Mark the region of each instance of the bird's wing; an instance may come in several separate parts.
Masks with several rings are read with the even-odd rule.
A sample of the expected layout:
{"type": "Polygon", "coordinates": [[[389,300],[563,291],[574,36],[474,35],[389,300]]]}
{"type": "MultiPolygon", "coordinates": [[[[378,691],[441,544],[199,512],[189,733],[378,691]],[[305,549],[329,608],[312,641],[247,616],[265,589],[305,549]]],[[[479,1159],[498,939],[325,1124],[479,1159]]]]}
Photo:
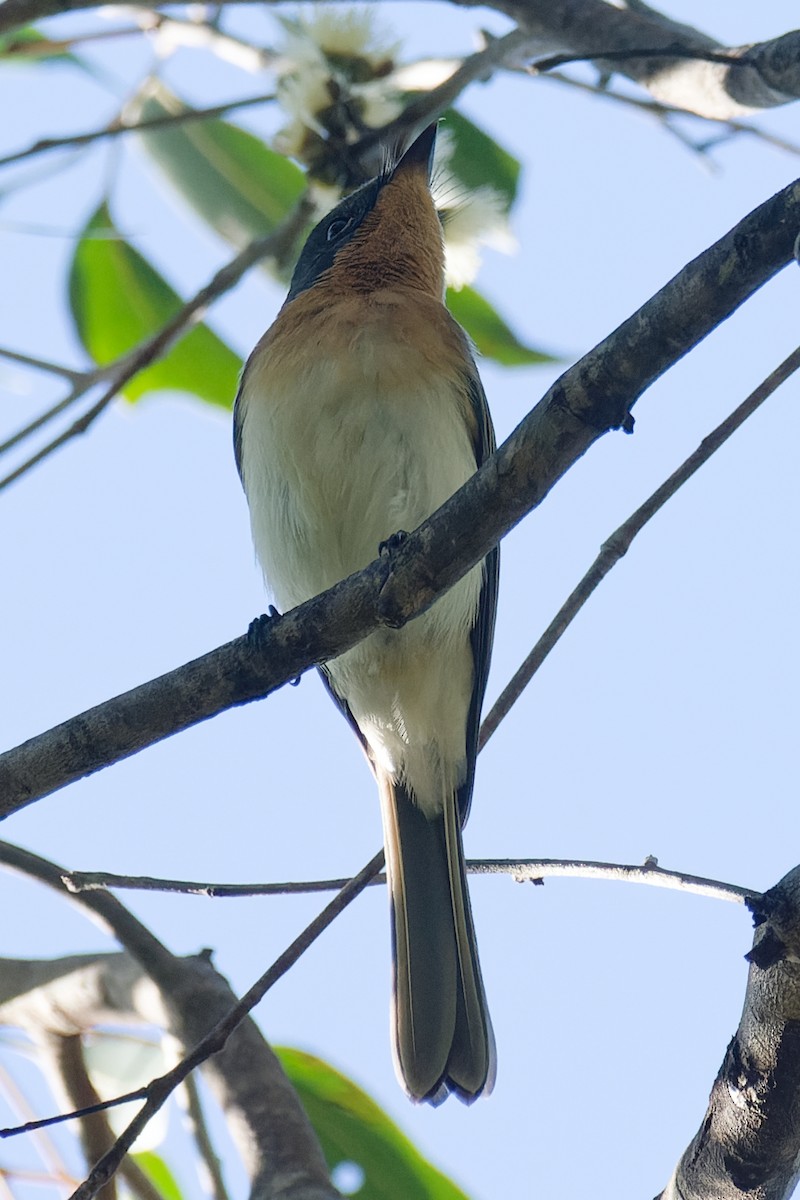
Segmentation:
{"type": "Polygon", "coordinates": [[[334,702],[346,719],[359,741],[371,768],[375,775],[375,768],[367,742],[352,713],[347,701],[336,692],[325,664],[317,668],[323,683],[334,702]]]}
{"type": "MultiPolygon", "coordinates": [[[[466,822],[471,802],[482,705],[488,678],[496,614],[499,576],[499,547],[495,546],[484,560],[484,575],[476,620],[470,635],[474,668],[474,680],[467,727],[467,777],[458,792],[459,813],[462,825],[466,822]]],[[[474,363],[468,379],[470,401],[475,421],[474,446],[478,468],[495,451],[496,442],[485,393],[474,363]]]]}

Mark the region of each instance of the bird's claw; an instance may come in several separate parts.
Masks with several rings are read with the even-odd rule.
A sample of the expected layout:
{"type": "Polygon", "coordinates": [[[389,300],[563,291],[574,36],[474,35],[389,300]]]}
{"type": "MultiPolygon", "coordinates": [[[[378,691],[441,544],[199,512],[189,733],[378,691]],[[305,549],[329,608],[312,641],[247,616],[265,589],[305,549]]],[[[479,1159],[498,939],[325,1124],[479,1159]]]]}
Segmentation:
{"type": "MultiPolygon", "coordinates": [[[[270,605],[268,611],[256,618],[250,623],[246,636],[251,647],[256,650],[262,650],[264,638],[274,621],[282,615],[274,605],[270,605]]],[[[294,687],[298,686],[303,676],[299,675],[288,682],[294,687]]]]}
{"type": "Polygon", "coordinates": [[[265,635],[272,624],[281,614],[273,605],[270,605],[268,611],[255,618],[249,625],[246,636],[248,641],[253,648],[260,649],[265,635]]]}
{"type": "Polygon", "coordinates": [[[390,556],[400,548],[408,538],[409,534],[403,530],[398,530],[385,540],[379,543],[379,554],[381,557],[386,556],[390,556]]]}

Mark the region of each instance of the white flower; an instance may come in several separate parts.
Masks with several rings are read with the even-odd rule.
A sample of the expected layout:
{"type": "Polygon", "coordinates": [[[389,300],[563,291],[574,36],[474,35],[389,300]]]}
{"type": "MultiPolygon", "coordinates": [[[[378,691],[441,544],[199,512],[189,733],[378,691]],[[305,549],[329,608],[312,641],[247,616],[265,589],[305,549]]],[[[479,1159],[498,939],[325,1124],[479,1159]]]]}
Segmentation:
{"type": "Polygon", "coordinates": [[[359,123],[376,128],[397,116],[401,108],[400,95],[391,80],[397,46],[390,43],[377,25],[371,10],[355,8],[342,11],[322,6],[295,19],[281,19],[287,36],[278,74],[278,99],[292,119],[276,136],[276,145],[284,153],[313,162],[320,138],[324,143],[329,133],[357,138],[359,123]],[[352,112],[358,113],[358,121],[349,120],[352,112]]]}
{"type": "Polygon", "coordinates": [[[351,93],[359,103],[361,118],[368,127],[375,128],[387,123],[399,115],[402,110],[402,103],[400,98],[387,84],[387,80],[377,80],[363,85],[356,85],[351,89],[351,93]]]}
{"type": "Polygon", "coordinates": [[[310,64],[304,72],[285,76],[279,81],[279,98],[283,107],[295,121],[324,134],[324,128],[317,118],[317,114],[321,113],[331,105],[330,78],[329,72],[320,64],[310,64]]]}
{"type": "Polygon", "coordinates": [[[376,68],[396,55],[398,44],[385,41],[386,33],[376,22],[374,10],[367,8],[352,8],[344,10],[321,5],[308,13],[304,13],[294,22],[284,22],[289,34],[286,50],[287,55],[304,62],[315,53],[323,57],[362,59],[376,68]]]}
{"type": "Polygon", "coordinates": [[[516,253],[518,244],[508,225],[504,197],[488,184],[469,191],[450,171],[448,165],[453,153],[452,136],[446,127],[439,131],[433,173],[433,199],[443,219],[447,285],[458,290],[473,282],[477,275],[481,264],[480,246],[485,245],[506,254],[516,253]]]}
{"type": "MultiPolygon", "coordinates": [[[[84,1055],[88,1071],[95,1089],[102,1100],[107,1100],[145,1086],[154,1078],[166,1072],[174,1063],[165,1054],[161,1043],[149,1042],[130,1036],[103,1033],[94,1035],[84,1044],[84,1055]]],[[[155,1149],[163,1142],[167,1133],[168,1109],[160,1109],[148,1123],[134,1144],[136,1152],[155,1149]]],[[[145,1101],[135,1101],[109,1110],[107,1116],[115,1136],[119,1136],[145,1101]]]]}
{"type": "Polygon", "coordinates": [[[431,58],[398,66],[392,76],[392,82],[399,91],[428,91],[440,85],[450,78],[460,64],[460,59],[435,59],[431,58]]]}

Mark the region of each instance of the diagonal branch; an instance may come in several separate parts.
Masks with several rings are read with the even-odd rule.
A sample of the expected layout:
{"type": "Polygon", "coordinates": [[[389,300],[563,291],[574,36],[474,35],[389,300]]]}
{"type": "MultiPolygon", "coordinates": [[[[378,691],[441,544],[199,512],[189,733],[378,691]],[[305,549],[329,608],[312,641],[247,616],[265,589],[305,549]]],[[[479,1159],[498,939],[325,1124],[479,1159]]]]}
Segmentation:
{"type": "Polygon", "coordinates": [[[199,1168],[198,1172],[204,1191],[210,1194],[211,1200],[231,1200],[223,1175],[221,1161],[214,1146],[208,1126],[194,1074],[190,1074],[184,1082],[185,1108],[184,1121],[197,1149],[199,1168]]]}
{"type": "Polygon", "coordinates": [[[399,115],[384,125],[367,131],[357,142],[344,148],[348,156],[357,160],[367,151],[376,147],[392,146],[403,142],[411,132],[432,122],[451,106],[471,83],[488,79],[495,70],[522,62],[534,52],[536,42],[526,30],[517,28],[501,37],[490,40],[487,46],[464,59],[456,69],[440,84],[408,101],[399,115]]]}
{"type": "MultiPolygon", "coordinates": [[[[197,1066],[204,1066],[250,1176],[252,1195],[274,1200],[337,1200],[322,1152],[300,1103],[273,1053],[248,1014],[270,988],[365,886],[383,863],[382,851],[329,903],[239,1001],[205,957],[176,958],[116,898],[106,892],[86,893],[78,902],[101,919],[132,957],[117,954],[76,956],[49,963],[5,960],[0,978],[0,1020],[26,1026],[52,1011],[52,1025],[62,1032],[78,1031],[100,1020],[138,1019],[168,1027],[189,1051],[174,1068],[142,1089],[146,1101],[132,1122],[75,1193],[76,1200],[89,1200],[109,1181],[149,1119],[197,1066]],[[159,989],[142,987],[142,969],[159,989]],[[36,1010],[31,1018],[27,995],[36,994],[36,1010]]],[[[0,842],[0,861],[66,894],[62,868],[14,845],[0,842]]]]}
{"type": "MultiPolygon", "coordinates": [[[[56,1090],[62,1093],[67,1107],[73,1109],[98,1108],[100,1100],[87,1071],[80,1034],[37,1030],[37,1039],[56,1090]]],[[[115,1140],[105,1110],[89,1112],[79,1123],[80,1139],[87,1165],[91,1165],[110,1149],[115,1140]]],[[[100,1200],[117,1200],[116,1183],[112,1178],[100,1193],[100,1200]]],[[[157,1200],[155,1196],[151,1195],[149,1200],[157,1200]]]]}
{"type": "MultiPolygon", "coordinates": [[[[800,32],[793,31],[765,42],[728,48],[712,37],[684,23],[680,23],[644,4],[621,6],[599,0],[494,0],[492,7],[506,14],[539,41],[539,52],[548,56],[591,59],[604,75],[616,71],[646,88],[656,99],[695,114],[719,120],[743,116],[800,98],[800,32]],[[722,55],[722,61],[709,61],[709,55],[722,55]]],[[[454,0],[469,8],[480,0],[454,0]]]]}
{"type": "Polygon", "coordinates": [[[517,429],[467,484],[397,549],[318,597],[271,622],[256,648],[250,638],[240,638],[176,670],[78,716],[0,756],[0,816],[4,816],[70,783],[232,706],[263,697],[316,664],[342,653],[379,626],[398,627],[424,610],[484,556],[524,515],[539,505],[560,478],[607,430],[633,427],[630,409],[644,390],[791,260],[800,220],[800,185],[798,181],[772,197],[686,267],[628,320],[560,377],[517,429]]]}
{"type": "MultiPolygon", "coordinates": [[[[672,133],[676,133],[675,118],[697,117],[704,122],[712,122],[716,132],[701,140],[690,139],[691,148],[697,152],[704,152],[711,146],[736,135],[747,135],[792,155],[800,155],[800,145],[751,123],[746,120],[726,119],[719,130],[717,118],[701,117],[697,114],[687,114],[683,109],[649,98],[631,95],[600,83],[592,83],[558,72],[551,72],[541,77],[564,86],[592,95],[596,98],[632,108],[651,116],[672,133]]],[[[701,125],[701,129],[709,126],[701,125]]]]}
{"type": "MultiPolygon", "coordinates": [[[[531,39],[531,53],[591,59],[604,74],[615,70],[645,87],[656,99],[713,119],[726,120],[790,102],[800,97],[800,33],[795,30],[765,42],[737,47],[724,47],[718,40],[687,24],[680,23],[644,4],[620,6],[605,0],[494,0],[490,7],[511,17],[531,39]],[[710,51],[746,60],[744,68],[727,62],[690,61],[686,55],[710,51]],[[636,56],[636,51],[663,51],[665,56],[636,56]]],[[[0,5],[0,33],[64,12],[97,8],[104,0],[1,0],[0,5]]],[[[131,0],[126,7],[155,13],[165,6],[155,0],[131,0]]],[[[462,7],[479,7],[485,0],[452,0],[462,7]]]]}
{"type": "Polygon", "coordinates": [[[700,445],[681,465],[604,543],[593,564],[567,599],[500,695],[482,723],[479,745],[484,746],[589,598],[608,573],[627,552],[634,539],[647,523],[773,393],[787,379],[800,368],[800,347],[798,347],[722,422],[704,439],[700,445]]]}
{"type": "Polygon", "coordinates": [[[789,1200],[798,1182],[800,1155],[800,1024],[800,867],[795,867],[773,888],[749,904],[757,927],[752,950],[746,956],[750,964],[741,1021],[729,1044],[711,1092],[708,1108],[698,1131],[678,1163],[671,1181],[658,1200],[743,1200],[758,1197],[764,1200],[789,1200]]]}
{"type": "Polygon", "coordinates": [[[164,326],[117,362],[103,367],[100,374],[111,381],[98,399],[78,418],[60,434],[0,480],[0,490],[16,481],[70,440],[84,433],[105,410],[128,382],[145,367],[162,354],[200,318],[208,305],[235,286],[252,266],[266,257],[282,258],[306,228],[312,209],[312,200],[304,194],[284,222],[273,232],[255,240],[215,274],[164,326]]]}
{"type": "Polygon", "coordinates": [[[217,118],[235,110],[267,103],[275,99],[275,93],[266,93],[204,108],[188,108],[177,113],[171,113],[127,123],[117,120],[97,129],[65,136],[41,139],[26,148],[0,158],[0,168],[51,150],[85,145],[131,133],[217,118]]]}

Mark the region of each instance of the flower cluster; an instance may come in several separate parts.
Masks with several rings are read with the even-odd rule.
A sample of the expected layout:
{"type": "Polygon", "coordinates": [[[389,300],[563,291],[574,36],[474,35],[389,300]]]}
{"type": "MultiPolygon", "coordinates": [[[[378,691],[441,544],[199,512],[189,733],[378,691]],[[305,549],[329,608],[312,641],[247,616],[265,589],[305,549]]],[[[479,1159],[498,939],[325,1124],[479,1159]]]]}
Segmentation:
{"type": "Polygon", "coordinates": [[[341,147],[357,139],[366,129],[377,127],[393,119],[401,110],[403,100],[392,81],[397,45],[387,43],[370,10],[360,9],[339,10],[320,6],[311,13],[292,20],[282,19],[287,36],[278,79],[278,100],[291,118],[276,136],[276,149],[307,164],[312,175],[323,182],[337,183],[341,180],[332,177],[331,144],[341,147]]]}
{"type": "Polygon", "coordinates": [[[470,190],[459,181],[450,168],[453,146],[445,123],[439,133],[433,171],[433,196],[442,221],[444,235],[446,280],[448,286],[458,290],[473,282],[479,271],[481,263],[480,246],[484,245],[506,254],[514,254],[518,248],[518,244],[509,226],[503,197],[496,189],[487,184],[470,190]]]}
{"type": "MultiPolygon", "coordinates": [[[[290,121],[276,134],[276,149],[304,163],[315,185],[319,207],[336,204],[343,190],[357,181],[349,176],[346,151],[366,130],[379,127],[398,117],[409,92],[429,90],[449,76],[457,65],[456,61],[435,59],[404,65],[396,63],[398,48],[378,25],[371,9],[337,9],[321,6],[295,19],[281,18],[287,37],[278,69],[278,98],[290,121]]],[[[503,197],[489,185],[468,189],[448,167],[453,148],[445,124],[439,135],[434,171],[434,196],[443,222],[448,285],[459,289],[473,281],[479,271],[481,243],[510,254],[517,248],[507,222],[503,197]]]]}

